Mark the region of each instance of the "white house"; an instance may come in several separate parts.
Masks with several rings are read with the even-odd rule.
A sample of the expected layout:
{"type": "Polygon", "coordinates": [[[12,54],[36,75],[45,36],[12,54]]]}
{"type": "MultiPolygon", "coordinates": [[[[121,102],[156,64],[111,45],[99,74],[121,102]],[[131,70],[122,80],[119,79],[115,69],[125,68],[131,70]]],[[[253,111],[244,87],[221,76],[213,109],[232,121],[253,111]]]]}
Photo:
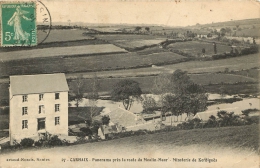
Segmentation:
{"type": "Polygon", "coordinates": [[[26,75],[18,76],[10,76],[9,98],[10,108],[10,121],[9,128],[10,144],[13,145],[14,144],[14,140],[18,142],[24,138],[36,138],[43,134],[43,135],[47,132],[51,134],[60,135],[68,135],[68,92],[69,90],[65,76],[65,74],[61,73],[55,74],[26,75]]]}

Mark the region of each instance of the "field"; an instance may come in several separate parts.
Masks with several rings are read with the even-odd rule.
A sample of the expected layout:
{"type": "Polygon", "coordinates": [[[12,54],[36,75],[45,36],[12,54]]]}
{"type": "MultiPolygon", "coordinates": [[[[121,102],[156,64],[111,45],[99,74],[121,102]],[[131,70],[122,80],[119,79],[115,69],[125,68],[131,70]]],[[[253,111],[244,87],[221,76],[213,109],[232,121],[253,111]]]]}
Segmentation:
{"type": "Polygon", "coordinates": [[[135,34],[109,34],[105,35],[94,35],[94,37],[111,42],[115,41],[119,41],[123,40],[121,41],[128,40],[130,41],[135,40],[152,40],[157,38],[161,38],[161,36],[153,36],[149,35],[135,34]]]}
{"type": "Polygon", "coordinates": [[[259,67],[259,61],[260,61],[259,57],[259,53],[255,54],[252,54],[239,57],[236,57],[224,59],[209,61],[199,61],[185,62],[173,65],[166,65],[163,67],[171,69],[172,68],[176,69],[180,69],[188,71],[190,73],[194,73],[213,72],[223,72],[227,67],[231,72],[231,70],[235,70],[250,69],[255,67],[259,67]]]}
{"type": "Polygon", "coordinates": [[[131,34],[127,35],[123,34],[125,35],[96,35],[97,38],[100,39],[104,40],[121,47],[127,49],[133,49],[142,47],[147,46],[156,45],[166,40],[166,38],[163,38],[159,36],[143,35],[131,34]]]}
{"type": "Polygon", "coordinates": [[[165,39],[154,39],[150,40],[131,40],[133,41],[126,40],[122,41],[118,41],[112,42],[116,45],[126,49],[132,49],[148,46],[157,45],[165,41],[165,39]]]}
{"type": "Polygon", "coordinates": [[[44,42],[45,43],[60,42],[71,41],[82,40],[93,39],[93,37],[88,36],[81,34],[84,33],[84,30],[75,29],[63,30],[54,30],[56,29],[52,30],[51,29],[50,33],[48,37],[44,42]]]}
{"type": "Polygon", "coordinates": [[[99,45],[89,45],[83,46],[63,47],[48,48],[42,49],[36,49],[20,51],[6,52],[1,58],[2,61],[15,60],[19,59],[32,58],[51,57],[59,56],[62,57],[66,56],[93,55],[97,54],[116,53],[122,53],[126,52],[125,50],[111,44],[101,44],[99,45]]]}
{"type": "Polygon", "coordinates": [[[258,28],[252,29],[244,29],[240,31],[238,31],[236,32],[236,36],[241,37],[259,37],[260,35],[259,26],[258,28]]]}
{"type": "Polygon", "coordinates": [[[91,27],[92,30],[97,30],[95,31],[110,33],[121,32],[120,29],[121,28],[115,27],[91,27]]]}
{"type": "MultiPolygon", "coordinates": [[[[170,63],[174,62],[177,63],[182,61],[187,58],[171,52],[163,52],[154,54],[146,55],[139,55],[136,53],[112,54],[97,55],[93,56],[83,57],[73,57],[61,58],[57,57],[32,59],[28,59],[14,60],[6,62],[0,62],[0,77],[14,75],[29,74],[46,73],[63,72],[68,73],[93,71],[108,70],[121,68],[122,69],[132,68],[146,66],[150,66],[154,64],[159,64],[170,63]]],[[[89,50],[86,49],[90,48],[85,46],[81,49],[86,52],[90,52],[93,48],[89,50]]],[[[24,54],[25,53],[31,52],[34,50],[30,50],[25,52],[21,52],[24,56],[28,57],[29,56],[24,54]]],[[[72,46],[73,50],[72,51],[67,48],[66,51],[71,52],[78,47],[73,48],[72,46]]],[[[14,57],[14,55],[7,53],[9,56],[14,57]]],[[[81,51],[75,51],[75,53],[79,53],[81,51]]],[[[56,53],[60,53],[58,49],[56,53]]],[[[117,51],[123,51],[122,49],[117,51]]],[[[6,56],[6,58],[11,59],[6,56]]],[[[45,53],[46,55],[49,53],[45,53]]],[[[64,54],[67,55],[67,53],[64,54]]]]}
{"type": "MultiPolygon", "coordinates": [[[[207,43],[203,42],[191,41],[192,42],[178,43],[174,43],[167,46],[167,48],[174,50],[180,50],[186,53],[188,53],[192,55],[197,56],[197,54],[201,55],[202,54],[202,50],[204,47],[205,51],[205,55],[213,55],[214,53],[213,43],[207,43]]],[[[222,45],[217,44],[217,53],[221,53],[230,52],[231,48],[230,46],[222,45]]]]}

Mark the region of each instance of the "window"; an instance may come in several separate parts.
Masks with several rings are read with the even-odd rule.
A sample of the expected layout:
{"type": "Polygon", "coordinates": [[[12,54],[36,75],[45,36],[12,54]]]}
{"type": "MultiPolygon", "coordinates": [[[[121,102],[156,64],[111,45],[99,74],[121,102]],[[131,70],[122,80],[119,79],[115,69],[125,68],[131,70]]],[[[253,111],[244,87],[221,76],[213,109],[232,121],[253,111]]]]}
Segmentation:
{"type": "Polygon", "coordinates": [[[22,115],[27,115],[28,113],[28,107],[22,107],[22,115]]]}
{"type": "Polygon", "coordinates": [[[28,120],[22,120],[22,129],[26,129],[24,128],[28,129],[28,120]]]}
{"type": "Polygon", "coordinates": [[[43,96],[43,94],[39,94],[39,101],[42,101],[43,99],[44,94],[43,96]]]}
{"type": "Polygon", "coordinates": [[[38,118],[38,130],[42,130],[45,129],[45,118],[38,118]]]}
{"type": "Polygon", "coordinates": [[[55,117],[55,125],[60,125],[60,117],[55,117]]]}
{"type": "Polygon", "coordinates": [[[39,114],[46,112],[44,110],[44,105],[40,105],[39,108],[39,114]]]}
{"type": "Polygon", "coordinates": [[[23,100],[21,101],[26,102],[28,101],[28,95],[23,95],[22,99],[23,97],[23,100]]]}
{"type": "Polygon", "coordinates": [[[60,104],[55,104],[55,112],[60,111],[60,104]]]}
{"type": "Polygon", "coordinates": [[[60,94],[59,93],[55,93],[55,99],[59,99],[60,98],[60,94]]]}

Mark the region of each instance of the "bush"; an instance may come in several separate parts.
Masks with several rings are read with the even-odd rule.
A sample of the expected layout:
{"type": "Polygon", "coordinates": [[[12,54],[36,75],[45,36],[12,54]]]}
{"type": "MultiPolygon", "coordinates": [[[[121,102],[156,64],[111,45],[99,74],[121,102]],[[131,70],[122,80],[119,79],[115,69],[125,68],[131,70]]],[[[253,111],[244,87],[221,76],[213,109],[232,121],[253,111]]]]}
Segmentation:
{"type": "Polygon", "coordinates": [[[29,147],[33,146],[34,142],[34,140],[30,138],[25,138],[21,140],[20,145],[23,147],[29,147]]]}
{"type": "Polygon", "coordinates": [[[248,109],[241,111],[245,116],[248,116],[250,112],[255,112],[260,110],[255,108],[253,109],[248,109]]]}
{"type": "Polygon", "coordinates": [[[43,141],[41,140],[37,140],[39,141],[36,141],[34,145],[37,147],[39,147],[43,145],[43,141]]]}
{"type": "MultiPolygon", "coordinates": [[[[84,127],[79,129],[79,130],[85,133],[85,136],[92,136],[93,133],[92,132],[90,128],[84,127]]],[[[81,136],[80,134],[79,136],[81,136]]],[[[82,135],[83,135],[83,134],[82,133],[82,135]]]]}
{"type": "Polygon", "coordinates": [[[47,141],[48,145],[53,146],[61,146],[62,144],[62,140],[57,137],[59,136],[56,135],[54,135],[50,137],[47,141]]]}
{"type": "Polygon", "coordinates": [[[76,142],[77,144],[86,142],[85,137],[86,139],[86,134],[84,132],[81,132],[77,133],[77,138],[76,136],[77,141],[76,142]]]}

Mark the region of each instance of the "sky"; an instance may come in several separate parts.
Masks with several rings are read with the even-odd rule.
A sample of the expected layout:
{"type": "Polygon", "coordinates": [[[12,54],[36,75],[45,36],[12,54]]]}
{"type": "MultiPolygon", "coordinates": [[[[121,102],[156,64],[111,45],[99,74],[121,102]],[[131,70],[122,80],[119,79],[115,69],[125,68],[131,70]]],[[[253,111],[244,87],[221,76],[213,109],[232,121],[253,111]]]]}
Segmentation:
{"type": "Polygon", "coordinates": [[[152,24],[170,26],[181,26],[194,25],[197,23],[203,24],[217,22],[255,18],[260,18],[260,2],[247,0],[189,0],[171,1],[149,0],[135,1],[123,0],[119,1],[113,0],[50,0],[42,0],[50,12],[53,22],[68,22],[69,19],[73,25],[73,22],[95,23],[116,24],[124,23],[131,24],[152,24]]]}

